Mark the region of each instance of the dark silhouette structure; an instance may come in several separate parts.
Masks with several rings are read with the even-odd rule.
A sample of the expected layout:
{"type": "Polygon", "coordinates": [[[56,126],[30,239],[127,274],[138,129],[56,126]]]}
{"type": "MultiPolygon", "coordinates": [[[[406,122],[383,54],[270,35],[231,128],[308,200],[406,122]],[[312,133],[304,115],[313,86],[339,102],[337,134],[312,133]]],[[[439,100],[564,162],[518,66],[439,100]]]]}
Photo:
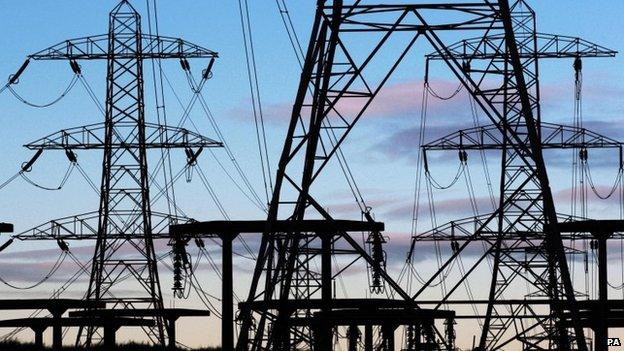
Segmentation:
{"type": "MultiPolygon", "coordinates": [[[[547,299],[551,313],[538,323],[543,332],[534,340],[520,333],[511,337],[524,344],[524,348],[571,349],[588,350],[568,266],[554,202],[542,153],[537,62],[540,55],[555,57],[612,56],[614,52],[577,39],[537,35],[532,11],[521,0],[511,5],[507,1],[467,3],[369,5],[361,2],[325,1],[319,0],[302,76],[282,154],[278,166],[275,188],[263,234],[259,257],[247,302],[241,305],[242,330],[237,350],[288,350],[302,347],[323,350],[332,349],[334,336],[340,333],[332,322],[339,315],[345,318],[374,318],[360,309],[346,313],[341,299],[335,297],[332,282],[340,272],[332,272],[331,258],[344,250],[368,263],[389,288],[404,300],[406,312],[413,308],[413,320],[429,312],[418,309],[417,300],[424,289],[435,280],[468,245],[469,240],[459,244],[452,258],[413,296],[409,296],[386,274],[382,262],[369,254],[344,230],[326,232],[321,229],[306,231],[301,228],[285,231],[276,227],[280,220],[303,224],[306,218],[319,217],[332,224],[335,220],[314,196],[314,187],[327,165],[393,72],[419,38],[427,41],[436,51],[428,58],[444,61],[492,123],[492,129],[502,136],[503,173],[499,206],[495,212],[477,222],[472,237],[476,238],[493,226],[494,238],[488,240],[494,260],[494,272],[479,348],[490,349],[501,343],[501,336],[517,316],[503,316],[496,303],[520,267],[527,267],[533,284],[547,299]],[[519,265],[515,256],[517,246],[502,244],[510,233],[527,231],[537,232],[532,258],[519,265]],[[400,46],[394,60],[386,55],[383,69],[375,60],[398,33],[412,38],[400,46]],[[476,37],[474,41],[449,42],[445,33],[458,32],[476,37]],[[357,35],[368,38],[369,50],[359,41],[357,56],[349,38],[357,35]],[[381,78],[366,74],[372,65],[382,72],[381,78]],[[538,46],[541,40],[555,45],[538,46]],[[356,108],[344,109],[347,101],[356,108]]],[[[453,349],[454,331],[440,333],[435,325],[418,322],[407,326],[408,349],[421,349],[423,342],[434,342],[444,348],[453,349]],[[433,340],[432,334],[447,337],[433,340]],[[428,334],[420,330],[437,330],[428,334]]],[[[391,333],[382,333],[384,350],[393,349],[391,333]]],[[[358,333],[357,328],[350,328],[352,337],[358,333]]],[[[382,330],[388,330],[388,325],[380,321],[382,330]]],[[[461,285],[461,279],[449,292],[461,285]]],[[[436,307],[436,311],[443,304],[446,297],[436,307]]]]}
{"type": "MultiPolygon", "coordinates": [[[[182,128],[146,122],[145,112],[143,63],[148,60],[178,59],[184,67],[189,67],[186,59],[203,58],[209,60],[201,85],[209,78],[217,53],[181,39],[142,33],[141,16],[127,0],[123,0],[109,13],[109,34],[67,40],[32,55],[13,78],[17,79],[31,60],[66,60],[76,75],[81,75],[80,60],[102,60],[107,62],[107,89],[104,110],[105,119],[103,123],[66,129],[25,145],[30,149],[38,151],[30,164],[45,150],[64,150],[70,159],[76,159],[72,150],[103,150],[102,173],[99,210],[47,223],[15,237],[21,240],[96,240],[89,287],[85,298],[89,301],[106,302],[113,308],[127,309],[146,308],[164,312],[161,289],[154,250],[154,234],[167,229],[170,224],[188,222],[188,218],[153,212],[150,203],[150,174],[148,169],[147,150],[180,148],[195,156],[197,149],[223,146],[219,142],[182,128]]],[[[167,321],[164,315],[155,313],[153,326],[145,329],[153,342],[166,345],[167,321]]],[[[88,325],[80,333],[78,342],[89,346],[98,334],[98,325],[88,325]]]]}
{"type": "MultiPolygon", "coordinates": [[[[573,149],[586,158],[588,148],[619,149],[622,169],[623,144],[579,125],[570,126],[541,122],[539,62],[545,59],[573,59],[578,91],[583,59],[613,57],[617,52],[583,39],[537,32],[534,10],[523,0],[429,3],[370,4],[365,1],[318,0],[299,85],[280,158],[266,220],[196,222],[171,214],[161,214],[151,211],[147,149],[184,148],[190,165],[203,148],[220,147],[221,143],[184,129],[146,122],[142,65],[145,60],[178,59],[186,71],[189,57],[210,59],[202,79],[207,80],[217,53],[179,39],[143,34],[139,14],[124,0],[110,13],[109,34],[66,41],[30,56],[29,60],[68,60],[75,74],[81,75],[80,60],[107,60],[107,91],[104,123],[62,130],[25,146],[38,152],[24,167],[28,168],[46,150],[64,150],[71,160],[76,149],[100,149],[104,151],[99,211],[60,219],[13,237],[22,240],[97,240],[88,291],[81,311],[41,319],[0,321],[0,326],[27,326],[35,331],[39,345],[44,328],[54,327],[55,345],[59,347],[61,326],[80,326],[79,344],[92,345],[102,328],[105,345],[112,346],[116,329],[123,325],[143,326],[155,343],[175,349],[175,321],[182,316],[207,316],[207,311],[164,308],[153,240],[169,238],[174,258],[174,290],[181,288],[182,267],[188,267],[186,246],[192,239],[213,238],[222,243],[222,349],[243,351],[334,350],[337,343],[345,343],[349,351],[396,350],[396,334],[404,335],[402,350],[455,350],[457,319],[482,320],[474,351],[497,350],[515,346],[524,350],[588,350],[587,328],[593,329],[595,351],[607,350],[608,328],[624,326],[624,303],[607,298],[607,240],[624,231],[624,221],[577,218],[557,213],[543,154],[546,149],[573,149]],[[437,61],[449,69],[489,121],[488,125],[461,130],[423,144],[424,171],[428,173],[427,155],[435,151],[455,151],[465,165],[469,151],[497,150],[501,156],[500,192],[492,212],[444,224],[413,237],[408,260],[417,255],[419,242],[450,243],[451,255],[415,292],[408,291],[386,271],[384,223],[375,219],[371,209],[361,205],[359,218],[338,219],[326,208],[321,197],[329,163],[337,161],[351,184],[341,147],[402,62],[422,40],[435,50],[426,56],[425,86],[429,84],[429,66],[437,61]],[[598,300],[581,300],[573,285],[567,241],[592,239],[598,253],[598,300]],[[236,321],[234,312],[233,239],[246,234],[261,234],[260,247],[247,300],[240,303],[236,321]],[[487,299],[458,298],[460,287],[488,261],[493,275],[487,281],[487,299]],[[336,281],[352,273],[366,276],[369,293],[356,297],[340,294],[336,281]],[[463,266],[461,255],[478,244],[484,251],[458,276],[448,274],[454,265],[463,266]],[[505,298],[522,282],[531,292],[522,298],[505,298]],[[484,313],[463,314],[451,308],[482,305],[484,313]],[[427,293],[442,282],[446,284],[440,299],[430,299],[427,293]],[[234,322],[241,326],[235,343],[234,322]],[[96,228],[87,224],[96,218],[96,228]]],[[[28,64],[28,60],[9,82],[14,83],[28,64]]],[[[0,223],[0,232],[13,230],[0,223]]]]}
{"type": "Polygon", "coordinates": [[[167,329],[167,346],[169,350],[177,350],[176,335],[176,321],[182,317],[205,317],[210,316],[210,312],[203,310],[168,308],[164,308],[159,310],[155,309],[104,309],[70,312],[68,316],[82,318],[87,320],[94,320],[111,321],[108,323],[115,323],[118,321],[124,322],[130,318],[142,317],[134,320],[145,320],[153,322],[153,318],[162,318],[166,321],[167,329]]]}
{"type": "MultiPolygon", "coordinates": [[[[535,256],[545,270],[533,276],[536,286],[547,295],[552,312],[543,324],[542,340],[530,341],[514,336],[527,345],[542,345],[554,349],[587,349],[547,174],[543,160],[540,123],[537,61],[540,55],[552,57],[612,56],[614,52],[580,40],[553,36],[538,36],[552,45],[539,46],[532,11],[522,11],[522,0],[510,7],[507,1],[471,3],[378,5],[319,0],[302,76],[277,174],[273,196],[263,234],[259,257],[247,302],[241,305],[242,330],[237,346],[239,350],[284,350],[303,347],[330,350],[338,325],[330,321],[364,319],[377,320],[351,300],[336,298],[331,283],[342,272],[332,272],[331,259],[337,254],[350,254],[366,262],[377,277],[376,282],[382,281],[403,301],[391,303],[409,315],[414,324],[407,322],[408,349],[418,349],[431,342],[452,350],[454,337],[452,317],[435,307],[438,314],[419,308],[416,301],[423,289],[412,296],[407,295],[385,271],[383,260],[361,247],[315,199],[313,186],[350,132],[419,37],[428,41],[437,52],[428,58],[444,61],[492,122],[492,129],[503,136],[504,167],[499,208],[490,216],[477,223],[476,238],[493,223],[498,223],[495,239],[491,241],[495,265],[485,324],[479,344],[481,348],[492,348],[508,324],[494,306],[505,286],[497,276],[499,270],[510,265],[506,260],[511,257],[501,244],[508,232],[514,232],[518,226],[532,228],[541,234],[535,256]],[[390,64],[381,69],[382,78],[369,78],[367,71],[379,53],[396,33],[409,34],[411,38],[390,64]],[[354,33],[376,38],[364,58],[352,54],[348,37],[354,33]],[[477,39],[459,44],[448,43],[443,34],[448,32],[476,33],[477,39]],[[320,217],[327,223],[314,228],[306,227],[306,217],[320,217]],[[439,333],[435,319],[446,320],[447,332],[439,333]],[[340,110],[345,101],[356,102],[356,109],[340,110]]],[[[379,320],[385,349],[393,349],[393,329],[386,320],[379,320]]],[[[365,329],[366,349],[372,349],[372,323],[368,322],[365,329]]],[[[360,332],[355,322],[348,329],[352,344],[360,332]]],[[[456,256],[465,248],[467,242],[457,248],[456,256]]],[[[369,228],[373,239],[376,228],[369,228]]],[[[364,217],[373,221],[367,210],[364,217]]]]}
{"type": "Polygon", "coordinates": [[[613,300],[609,301],[607,288],[609,283],[607,271],[608,267],[607,260],[607,243],[608,239],[612,238],[616,232],[620,233],[624,232],[624,221],[620,220],[584,220],[580,221],[572,221],[561,224],[561,231],[571,233],[589,233],[594,239],[596,244],[598,260],[598,300],[584,301],[581,305],[581,318],[583,325],[594,330],[594,350],[599,351],[604,351],[608,350],[608,331],[609,327],[623,327],[622,320],[624,316],[621,300],[613,300]]]}
{"type": "MultiPolygon", "coordinates": [[[[410,251],[411,256],[416,242],[437,241],[448,242],[456,246],[452,256],[417,293],[417,298],[431,287],[447,267],[460,259],[462,251],[484,244],[487,249],[459,280],[454,281],[442,301],[452,303],[457,288],[491,257],[494,264],[486,312],[478,344],[479,348],[485,350],[493,349],[517,340],[524,344],[524,348],[573,349],[586,349],[586,342],[572,333],[580,331],[577,325],[574,331],[566,329],[572,323],[562,316],[572,317],[578,309],[571,282],[567,282],[567,267],[559,274],[554,269],[558,260],[564,261],[565,248],[548,240],[561,241],[557,222],[568,218],[554,213],[554,207],[548,208],[543,179],[530,180],[538,175],[535,170],[527,166],[514,143],[530,144],[530,129],[536,128],[537,138],[532,147],[535,152],[547,149],[561,149],[584,150],[595,148],[608,148],[623,150],[620,142],[578,126],[567,126],[541,122],[538,62],[544,59],[573,59],[578,82],[582,58],[613,57],[617,52],[578,38],[540,33],[536,29],[535,14],[525,1],[516,1],[510,8],[510,22],[515,35],[515,41],[520,48],[517,59],[521,64],[527,90],[516,98],[510,93],[515,83],[512,79],[500,90],[492,89],[487,92],[504,107],[505,124],[510,124],[521,137],[498,132],[500,128],[495,124],[458,131],[423,145],[423,153],[429,153],[436,150],[452,150],[463,154],[468,150],[500,150],[503,156],[498,210],[493,213],[451,222],[416,236],[410,251]],[[534,286],[534,296],[516,304],[505,304],[505,293],[510,292],[518,281],[525,281],[534,286]],[[540,314],[535,308],[541,303],[532,299],[547,297],[553,314],[534,323],[523,325],[524,331],[518,332],[514,324],[517,320],[540,314]],[[526,120],[524,106],[531,106],[535,122],[532,127],[526,120]],[[521,108],[509,101],[520,103],[523,96],[526,101],[521,108]]],[[[437,61],[455,57],[478,71],[482,61],[496,66],[492,70],[512,75],[517,66],[502,66],[509,52],[501,42],[503,35],[490,35],[484,38],[469,39],[454,44],[448,52],[430,54],[426,59],[437,61]]]]}
{"type": "MultiPolygon", "coordinates": [[[[76,320],[62,317],[69,309],[94,308],[103,308],[107,306],[104,302],[70,299],[6,299],[0,301],[0,310],[34,310],[41,309],[46,310],[51,314],[51,318],[28,318],[4,320],[0,321],[0,327],[7,328],[17,328],[26,327],[31,329],[35,334],[35,344],[42,347],[43,341],[43,333],[47,328],[52,327],[53,331],[53,348],[59,351],[62,347],[62,327],[69,326],[82,327],[80,326],[91,325],[104,327],[104,322],[100,321],[76,320]]],[[[114,346],[114,333],[121,325],[136,325],[149,326],[149,323],[135,324],[138,321],[129,321],[119,320],[117,321],[106,321],[106,325],[115,325],[114,330],[107,330],[106,334],[114,346]]]]}

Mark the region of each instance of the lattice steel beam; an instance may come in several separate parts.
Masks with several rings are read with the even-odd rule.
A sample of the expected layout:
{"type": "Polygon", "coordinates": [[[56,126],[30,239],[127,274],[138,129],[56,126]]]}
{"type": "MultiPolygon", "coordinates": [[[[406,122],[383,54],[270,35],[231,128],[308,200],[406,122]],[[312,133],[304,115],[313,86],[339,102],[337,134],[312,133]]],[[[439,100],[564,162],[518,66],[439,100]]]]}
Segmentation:
{"type": "MultiPolygon", "coordinates": [[[[103,149],[107,146],[104,133],[106,128],[106,123],[98,123],[89,125],[65,129],[25,145],[24,146],[31,150],[37,150],[42,149],[46,150],[87,149],[103,149]]],[[[194,148],[223,147],[222,143],[183,128],[166,126],[150,123],[145,123],[145,141],[144,148],[149,149],[194,148]]],[[[117,140],[107,145],[111,148],[136,148],[140,147],[136,140],[117,140]]],[[[136,126],[132,124],[117,123],[115,127],[115,133],[119,135],[127,135],[128,133],[123,130],[136,129],[136,126]]]]}

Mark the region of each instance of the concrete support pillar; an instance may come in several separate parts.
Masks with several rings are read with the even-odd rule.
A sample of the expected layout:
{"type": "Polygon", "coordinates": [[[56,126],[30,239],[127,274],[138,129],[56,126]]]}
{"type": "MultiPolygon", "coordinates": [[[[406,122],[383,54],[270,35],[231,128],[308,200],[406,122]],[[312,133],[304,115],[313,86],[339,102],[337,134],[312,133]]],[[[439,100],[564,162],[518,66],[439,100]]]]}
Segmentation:
{"type": "Polygon", "coordinates": [[[31,327],[31,328],[35,334],[35,346],[39,349],[43,349],[43,334],[46,328],[47,327],[31,327]]]}
{"type": "Polygon", "coordinates": [[[51,312],[53,317],[52,334],[53,332],[52,339],[52,347],[54,351],[60,351],[62,348],[62,326],[60,321],[65,310],[59,311],[61,310],[55,310],[51,312]]]}
{"type": "Polygon", "coordinates": [[[348,329],[348,351],[357,351],[357,348],[360,335],[360,331],[357,325],[350,325],[348,329]]]}
{"type": "Polygon", "coordinates": [[[325,233],[321,233],[322,247],[321,252],[321,294],[322,304],[320,314],[321,318],[318,326],[317,343],[319,346],[319,350],[326,350],[331,351],[333,347],[333,332],[332,325],[330,320],[332,296],[332,235],[325,233]]]}
{"type": "Polygon", "coordinates": [[[116,349],[116,333],[119,328],[118,326],[110,326],[110,325],[104,327],[104,346],[106,350],[112,350],[116,349]]]}
{"type": "Polygon", "coordinates": [[[607,268],[607,240],[611,235],[613,233],[592,233],[597,240],[598,246],[598,273],[599,303],[597,323],[596,327],[594,328],[595,336],[595,351],[608,351],[608,327],[607,320],[608,302],[607,289],[608,285],[607,268]]]}
{"type": "Polygon", "coordinates": [[[168,328],[167,332],[168,336],[168,346],[169,350],[176,350],[176,322],[177,318],[169,318],[168,321],[168,328]]]}
{"type": "Polygon", "coordinates": [[[394,351],[395,349],[394,329],[393,326],[389,325],[384,325],[382,328],[385,350],[388,351],[394,351]]]}
{"type": "Polygon", "coordinates": [[[365,351],[373,351],[373,329],[372,325],[368,324],[365,327],[365,348],[364,346],[365,351]]]}
{"type": "Polygon", "coordinates": [[[232,258],[233,254],[232,247],[232,242],[238,234],[232,233],[228,233],[221,235],[222,243],[222,274],[223,278],[222,283],[222,347],[223,351],[234,351],[234,333],[233,294],[233,265],[232,258]]]}

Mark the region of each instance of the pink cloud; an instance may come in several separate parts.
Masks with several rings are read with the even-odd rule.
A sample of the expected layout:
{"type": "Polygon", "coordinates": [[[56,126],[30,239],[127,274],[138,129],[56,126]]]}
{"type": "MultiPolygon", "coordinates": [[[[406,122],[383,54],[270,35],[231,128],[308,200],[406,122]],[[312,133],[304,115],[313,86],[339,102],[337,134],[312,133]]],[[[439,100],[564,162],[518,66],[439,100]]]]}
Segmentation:
{"type": "MultiPolygon", "coordinates": [[[[415,116],[420,113],[424,86],[422,80],[412,80],[388,85],[383,88],[367,109],[366,116],[378,118],[399,118],[407,116],[415,116]]],[[[460,104],[467,103],[460,93],[455,99],[450,100],[440,103],[434,98],[430,98],[431,107],[437,113],[446,113],[455,110],[460,104]]],[[[339,112],[353,115],[359,112],[367,99],[351,98],[342,100],[338,107],[339,112]]],[[[430,83],[430,89],[443,95],[448,95],[453,92],[459,87],[457,82],[446,80],[437,80],[430,83]]]]}
{"type": "MultiPolygon", "coordinates": [[[[381,90],[367,109],[364,118],[403,118],[407,116],[415,116],[420,113],[423,89],[423,80],[412,80],[410,81],[388,84],[381,90]]],[[[267,122],[282,124],[289,120],[291,116],[293,101],[265,105],[264,115],[267,122]]],[[[465,93],[460,93],[455,99],[440,102],[434,98],[430,98],[430,109],[437,113],[457,113],[459,106],[466,104],[465,93]]],[[[358,113],[366,102],[366,98],[343,98],[336,108],[340,113],[351,117],[358,113]]],[[[431,88],[442,95],[448,95],[457,89],[459,83],[449,80],[437,80],[430,83],[431,88]]],[[[242,103],[230,110],[229,114],[238,118],[244,118],[251,115],[251,110],[246,107],[250,103],[242,103]]]]}

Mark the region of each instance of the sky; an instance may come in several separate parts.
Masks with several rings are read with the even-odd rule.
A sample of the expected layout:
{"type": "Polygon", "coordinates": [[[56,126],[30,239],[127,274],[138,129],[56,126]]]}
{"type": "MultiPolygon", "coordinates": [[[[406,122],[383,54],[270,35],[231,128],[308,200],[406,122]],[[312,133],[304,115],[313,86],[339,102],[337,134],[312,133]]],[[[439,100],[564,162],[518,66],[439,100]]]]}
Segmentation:
{"type": "MultiPolygon", "coordinates": [[[[409,245],[418,142],[424,67],[422,56],[432,50],[427,45],[419,44],[402,65],[356,128],[344,149],[359,185],[376,218],[386,223],[389,262],[399,273],[409,245]]],[[[204,92],[204,96],[228,144],[256,191],[265,199],[256,141],[237,1],[169,1],[158,1],[160,34],[183,38],[220,53],[204,92]]],[[[60,0],[52,2],[0,0],[0,77],[14,73],[28,55],[69,38],[106,33],[107,14],[117,1],[86,2],[75,0],[60,0]]],[[[273,171],[281,149],[299,79],[300,70],[274,1],[256,0],[249,3],[261,95],[267,130],[269,156],[273,171]]],[[[35,109],[20,103],[7,91],[0,95],[2,127],[0,131],[0,183],[12,176],[34,153],[20,146],[63,128],[100,122],[102,117],[81,86],[77,85],[64,99],[49,108],[35,109]]],[[[33,187],[20,178],[0,190],[0,220],[13,222],[19,232],[50,220],[97,209],[98,197],[78,172],[73,172],[61,191],[47,191],[33,187]]],[[[624,2],[570,0],[566,1],[529,1],[537,13],[539,32],[578,36],[618,51],[624,50],[621,16],[624,10],[624,2]]],[[[620,56],[614,59],[589,59],[584,62],[583,109],[586,126],[616,139],[624,137],[620,124],[624,105],[622,101],[624,70],[620,56]]],[[[229,217],[235,219],[261,219],[265,214],[247,200],[237,187],[241,182],[223,150],[214,150],[215,156],[204,154],[200,164],[229,217]]],[[[0,255],[0,277],[27,286],[41,279],[59,255],[54,243],[18,242],[0,255]]],[[[545,121],[568,124],[572,122],[574,77],[571,60],[541,64],[542,117],[545,121]]],[[[32,62],[14,89],[33,102],[52,101],[68,84],[72,75],[67,62],[32,62]]],[[[429,102],[427,139],[431,140],[454,130],[471,126],[472,121],[467,109],[468,97],[461,91],[454,100],[429,102]]],[[[196,170],[189,182],[182,180],[177,184],[178,203],[190,217],[205,220],[224,218],[204,188],[196,170]]],[[[328,186],[320,191],[325,206],[336,216],[358,219],[360,215],[344,180],[335,163],[329,172],[328,186]]],[[[570,153],[546,154],[558,211],[569,212],[570,153]]],[[[28,175],[32,181],[47,187],[57,187],[69,165],[63,153],[46,152],[28,175]]],[[[465,185],[460,182],[447,191],[436,192],[436,203],[441,222],[470,215],[465,185]]],[[[599,152],[590,156],[598,191],[607,193],[617,173],[617,157],[599,152]]],[[[287,1],[297,35],[306,44],[314,11],[314,1],[287,1]]],[[[442,184],[450,182],[459,166],[455,154],[437,156],[431,168],[432,175],[442,184]]],[[[201,334],[205,324],[187,323],[179,336],[191,345],[218,344],[218,333],[201,334]]],[[[105,95],[104,62],[84,62],[83,73],[102,102],[105,95]]],[[[60,271],[40,288],[23,293],[45,298],[77,269],[68,260],[60,271]]],[[[165,63],[165,70],[183,103],[192,96],[178,62],[165,63]]],[[[441,66],[435,66],[431,76],[432,88],[444,95],[451,93],[459,83],[441,66]]],[[[101,153],[94,151],[81,151],[77,155],[87,174],[98,183],[101,153]]],[[[618,198],[598,202],[593,196],[589,214],[610,217],[618,215],[618,198]]],[[[251,266],[248,259],[236,259],[238,296],[245,296],[251,266]]],[[[476,162],[473,175],[479,207],[484,208],[488,203],[483,171],[476,162]]],[[[176,123],[183,112],[172,90],[167,90],[165,100],[169,117],[176,123]]],[[[196,108],[190,113],[199,130],[208,137],[217,137],[200,109],[196,108]]],[[[211,293],[219,295],[217,279],[210,265],[201,268],[211,293]]],[[[417,256],[424,273],[435,267],[433,254],[425,248],[417,256]]],[[[163,273],[167,305],[197,304],[197,300],[174,301],[169,292],[171,277],[163,273]]],[[[89,244],[71,243],[78,257],[88,259],[91,252],[89,244]]],[[[198,77],[207,62],[194,60],[191,64],[193,74],[198,77]]],[[[131,1],[147,23],[145,1],[131,1]]],[[[490,159],[493,180],[498,178],[496,155],[490,159]]],[[[182,166],[185,155],[173,152],[174,165],[182,166]]],[[[218,331],[217,318],[209,318],[206,325],[218,331]]],[[[154,112],[148,96],[147,119],[153,118],[154,112]]],[[[210,251],[218,262],[219,246],[212,246],[210,251]]],[[[0,291],[7,296],[16,296],[12,290],[4,288],[0,291]]],[[[80,284],[69,293],[80,297],[80,284]]],[[[254,237],[248,239],[254,249],[257,241],[254,237]]],[[[469,157],[477,161],[478,153],[469,157]]]]}

